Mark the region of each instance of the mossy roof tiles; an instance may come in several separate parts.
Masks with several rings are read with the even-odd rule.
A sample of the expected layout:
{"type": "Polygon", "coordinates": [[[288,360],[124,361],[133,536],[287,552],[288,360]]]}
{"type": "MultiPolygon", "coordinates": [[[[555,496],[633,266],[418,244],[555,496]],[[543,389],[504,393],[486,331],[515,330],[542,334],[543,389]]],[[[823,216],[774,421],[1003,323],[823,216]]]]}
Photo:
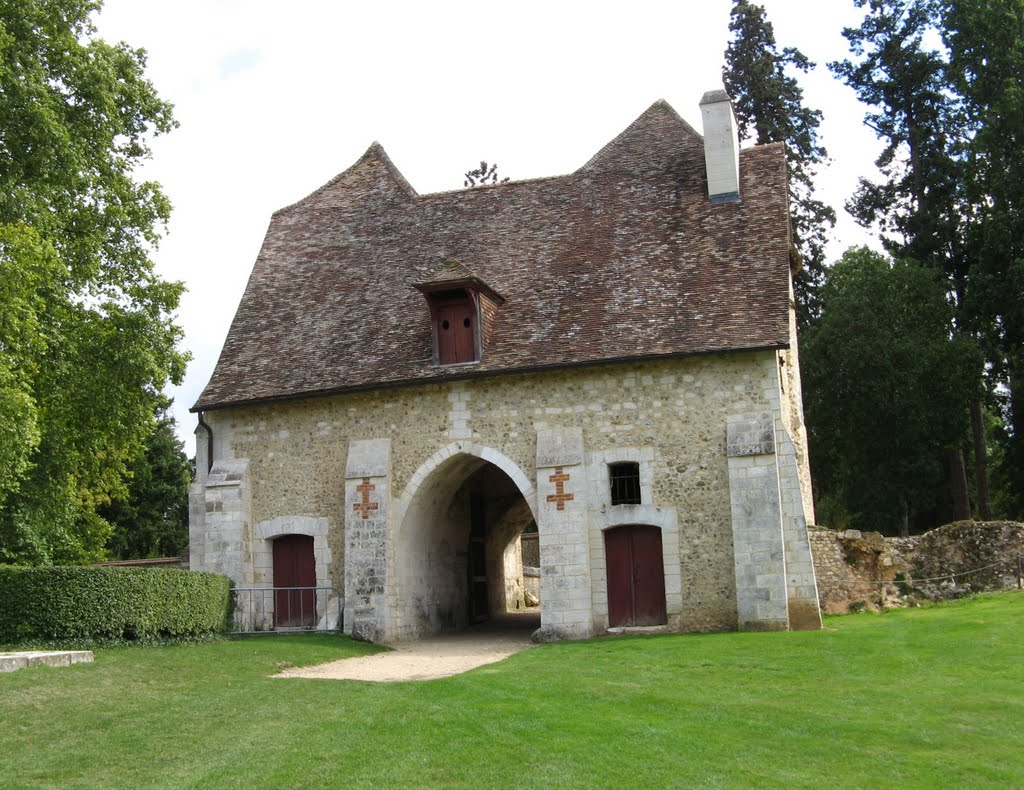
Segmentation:
{"type": "Polygon", "coordinates": [[[702,138],[662,100],[655,104],[574,174],[419,196],[375,142],[353,166],[301,201],[274,214],[212,378],[195,405],[196,410],[368,388],[608,361],[783,347],[788,344],[789,246],[785,163],[782,145],[761,146],[741,151],[741,201],[715,205],[708,201],[702,138]],[[432,365],[430,313],[415,284],[425,282],[448,260],[473,262],[471,272],[505,298],[480,364],[456,369],[432,365]]]}

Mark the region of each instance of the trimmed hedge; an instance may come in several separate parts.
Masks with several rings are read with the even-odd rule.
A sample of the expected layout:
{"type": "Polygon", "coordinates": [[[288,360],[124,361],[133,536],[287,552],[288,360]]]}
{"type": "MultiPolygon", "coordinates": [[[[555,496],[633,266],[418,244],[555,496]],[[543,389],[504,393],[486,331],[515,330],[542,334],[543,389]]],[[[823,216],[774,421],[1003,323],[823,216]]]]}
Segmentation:
{"type": "Polygon", "coordinates": [[[231,612],[231,581],[226,577],[214,574],[168,569],[109,567],[34,567],[0,566],[0,642],[14,642],[32,639],[143,639],[196,636],[226,630],[231,612]]]}

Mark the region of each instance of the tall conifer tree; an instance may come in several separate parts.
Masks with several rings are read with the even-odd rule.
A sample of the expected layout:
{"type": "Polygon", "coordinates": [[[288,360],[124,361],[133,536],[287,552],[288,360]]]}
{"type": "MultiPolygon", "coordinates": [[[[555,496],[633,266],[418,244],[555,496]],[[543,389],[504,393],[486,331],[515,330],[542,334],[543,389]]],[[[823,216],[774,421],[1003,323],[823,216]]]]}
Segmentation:
{"type": "Polygon", "coordinates": [[[796,48],[788,47],[779,52],[772,27],[763,7],[745,0],[734,0],[729,26],[732,36],[725,53],[723,83],[733,100],[741,139],[753,139],[758,144],[782,141],[786,146],[790,188],[790,200],[794,242],[803,260],[803,270],[794,280],[799,324],[805,328],[819,312],[818,293],[824,271],[826,238],[836,219],[834,210],[814,197],[814,178],[817,168],[827,160],[827,152],[819,138],[818,131],[822,118],[822,111],[806,107],[803,102],[803,91],[792,72],[808,72],[814,65],[796,48]]]}
{"type": "Polygon", "coordinates": [[[959,304],[965,296],[966,282],[963,242],[963,202],[960,161],[955,152],[963,127],[956,100],[946,88],[944,54],[926,41],[937,38],[941,23],[939,0],[854,0],[856,6],[868,9],[860,27],[843,29],[854,58],[828,64],[835,74],[846,82],[869,108],[864,120],[885,145],[876,163],[884,179],[877,183],[863,178],[847,208],[864,227],[878,225],[885,246],[892,255],[910,257],[923,264],[942,270],[949,278],[959,304]]]}
{"type": "Polygon", "coordinates": [[[106,547],[113,557],[119,560],[178,555],[188,544],[188,492],[191,479],[191,465],[175,432],[176,422],[170,413],[171,399],[160,395],[156,408],[156,427],[145,442],[145,451],[128,466],[130,475],[125,496],[99,509],[99,513],[113,528],[106,547]]]}
{"type": "MultiPolygon", "coordinates": [[[[886,144],[878,163],[884,177],[881,182],[862,181],[848,208],[863,225],[878,224],[888,251],[938,269],[944,274],[955,308],[953,330],[980,340],[989,360],[990,384],[1011,382],[1014,363],[1013,342],[1005,347],[1021,300],[1011,275],[1013,254],[997,253],[994,268],[982,262],[993,215],[1010,216],[993,208],[997,201],[987,185],[979,183],[985,172],[996,173],[994,183],[1014,184],[1013,151],[1021,150],[1010,129],[1022,123],[1018,88],[1021,62],[1021,3],[1001,0],[854,0],[866,13],[860,27],[844,30],[854,58],[829,65],[871,109],[864,120],[886,144]],[[985,82],[1010,102],[1002,107],[991,91],[971,92],[985,82]],[[957,42],[953,30],[962,26],[968,35],[957,42]],[[999,141],[994,149],[986,150],[985,138],[999,141]],[[946,49],[939,47],[939,35],[945,39],[946,49]],[[980,82],[969,75],[984,75],[980,82]]],[[[982,396],[984,385],[979,379],[972,415],[979,515],[990,517],[982,396]]],[[[956,453],[950,457],[953,482],[963,478],[956,453]]],[[[1010,190],[1004,206],[1019,205],[1010,190]]],[[[1024,418],[1024,397],[1018,409],[1011,410],[1024,418]]],[[[1024,463],[1024,447],[1020,447],[1018,464],[1024,463]]],[[[1023,422],[1013,435],[1024,436],[1023,422]]]]}
{"type": "MultiPolygon", "coordinates": [[[[963,144],[967,138],[961,102],[949,86],[946,53],[938,47],[943,25],[944,0],[854,0],[856,6],[867,11],[859,27],[844,29],[853,58],[829,64],[832,71],[854,89],[859,99],[870,108],[864,120],[885,145],[876,163],[883,178],[878,182],[862,179],[847,208],[864,227],[876,226],[889,253],[940,271],[945,278],[955,309],[951,330],[977,338],[983,330],[971,319],[968,302],[971,283],[968,229],[971,207],[964,186],[966,177],[963,144]]],[[[983,387],[979,377],[972,409],[975,426],[975,463],[981,514],[988,515],[986,457],[980,397],[983,387]]],[[[962,452],[955,448],[948,455],[950,493],[953,519],[970,517],[962,452]]]]}
{"type": "Polygon", "coordinates": [[[964,178],[971,207],[969,312],[981,328],[992,372],[1009,392],[1010,437],[1006,477],[1011,487],[1009,504],[1018,518],[1024,513],[1024,207],[1024,0],[951,0],[946,5],[944,38],[950,53],[949,84],[960,98],[968,129],[964,178]]]}

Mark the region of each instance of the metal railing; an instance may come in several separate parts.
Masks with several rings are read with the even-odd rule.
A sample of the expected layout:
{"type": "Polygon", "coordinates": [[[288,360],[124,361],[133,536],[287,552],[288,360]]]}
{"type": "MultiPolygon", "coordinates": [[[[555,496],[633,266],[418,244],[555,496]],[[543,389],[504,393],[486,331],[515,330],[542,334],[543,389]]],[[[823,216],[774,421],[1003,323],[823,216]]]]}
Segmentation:
{"type": "Polygon", "coordinates": [[[341,631],[343,627],[344,596],[335,588],[327,586],[305,587],[265,587],[247,586],[233,588],[234,608],[232,632],[241,634],[271,632],[328,631],[341,631]]]}

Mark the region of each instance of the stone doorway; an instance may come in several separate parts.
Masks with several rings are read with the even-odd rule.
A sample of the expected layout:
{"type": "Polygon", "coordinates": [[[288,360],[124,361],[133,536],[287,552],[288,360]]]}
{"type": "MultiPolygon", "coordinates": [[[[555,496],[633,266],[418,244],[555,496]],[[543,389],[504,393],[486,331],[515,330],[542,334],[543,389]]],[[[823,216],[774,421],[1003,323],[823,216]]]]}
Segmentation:
{"type": "Polygon", "coordinates": [[[279,536],[272,542],[274,598],[274,628],[311,628],[317,623],[316,600],[316,565],[313,536],[299,534],[279,536]]]}
{"type": "MultiPolygon", "coordinates": [[[[448,458],[428,474],[412,497],[399,529],[394,553],[397,578],[390,609],[395,614],[395,634],[398,639],[422,638],[482,624],[506,613],[526,611],[519,536],[534,520],[532,509],[520,485],[498,465],[475,455],[459,454],[448,458]]],[[[524,477],[514,469],[515,477],[524,477]]]]}
{"type": "Polygon", "coordinates": [[[663,550],[661,529],[648,525],[623,525],[604,531],[609,619],[609,627],[663,625],[667,623],[663,550]]]}

